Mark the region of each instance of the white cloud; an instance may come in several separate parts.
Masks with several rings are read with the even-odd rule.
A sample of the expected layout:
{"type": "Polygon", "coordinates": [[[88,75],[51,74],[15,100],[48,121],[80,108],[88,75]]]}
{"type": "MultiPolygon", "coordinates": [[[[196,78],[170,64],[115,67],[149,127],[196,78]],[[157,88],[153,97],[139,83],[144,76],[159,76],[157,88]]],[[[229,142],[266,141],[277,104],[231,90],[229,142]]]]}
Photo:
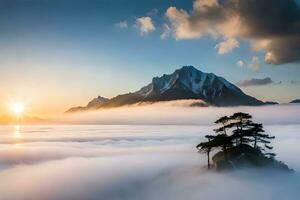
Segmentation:
{"type": "Polygon", "coordinates": [[[169,7],[165,14],[168,20],[171,25],[171,29],[173,36],[176,40],[193,39],[197,39],[205,36],[209,36],[215,38],[227,38],[220,43],[216,45],[219,54],[225,54],[232,51],[232,49],[239,47],[239,42],[235,38],[235,36],[238,36],[238,28],[240,25],[240,21],[238,17],[234,15],[232,16],[227,16],[228,19],[221,22],[216,19],[216,21],[202,17],[210,13],[210,9],[220,9],[218,2],[215,0],[206,0],[202,1],[198,0],[194,2],[193,7],[193,11],[190,13],[182,9],[178,9],[175,7],[169,7]]]}
{"type": "Polygon", "coordinates": [[[161,35],[160,36],[161,39],[166,39],[168,36],[169,38],[169,36],[171,33],[171,29],[168,24],[163,24],[163,31],[161,35]]]}
{"type": "Polygon", "coordinates": [[[151,18],[149,17],[141,17],[136,19],[136,24],[135,24],[138,29],[139,30],[141,35],[145,35],[152,32],[156,29],[151,18]]]}
{"type": "Polygon", "coordinates": [[[238,60],[236,64],[240,67],[243,67],[245,65],[244,61],[240,60],[239,61],[238,60]]]}
{"type": "Polygon", "coordinates": [[[196,10],[204,10],[208,8],[209,7],[215,6],[219,5],[217,0],[195,0],[193,3],[193,8],[196,10]]]}
{"type": "Polygon", "coordinates": [[[222,10],[217,0],[196,0],[193,4],[193,9],[190,13],[183,9],[178,9],[175,7],[169,7],[165,13],[166,17],[171,25],[173,35],[176,40],[191,39],[196,39],[200,38],[204,36],[210,36],[216,38],[222,37],[227,38],[233,38],[238,35],[240,25],[240,21],[238,16],[229,14],[219,10],[222,10]],[[216,13],[216,16],[210,16],[213,9],[216,13]],[[218,18],[223,18],[225,19],[221,20],[218,18]]]}
{"type": "Polygon", "coordinates": [[[122,28],[123,29],[128,27],[128,22],[126,21],[121,21],[115,24],[115,26],[119,28],[122,28]]]}
{"type": "Polygon", "coordinates": [[[249,64],[248,65],[249,68],[255,71],[258,71],[261,67],[261,63],[260,59],[256,56],[253,56],[249,64]]]}
{"type": "MultiPolygon", "coordinates": [[[[0,188],[1,200],[18,200],[22,199],[39,200],[67,200],[82,199],[97,200],[102,199],[121,200],[180,200],[184,199],[195,200],[200,197],[204,199],[242,200],[280,200],[284,199],[297,200],[300,194],[299,188],[300,180],[299,176],[300,158],[296,152],[300,151],[299,125],[300,114],[298,105],[279,105],[277,106],[245,107],[192,108],[188,107],[183,110],[168,107],[166,108],[159,106],[151,117],[160,124],[161,120],[160,116],[163,109],[163,115],[168,114],[171,121],[175,122],[190,121],[193,126],[146,126],[141,124],[137,126],[124,125],[84,126],[49,126],[43,127],[29,126],[23,127],[24,133],[21,143],[15,144],[16,140],[10,136],[11,132],[2,130],[0,158],[0,188]],[[228,173],[217,173],[205,171],[206,156],[196,152],[195,145],[203,139],[205,135],[213,131],[212,123],[218,117],[231,114],[238,111],[247,112],[253,115],[255,121],[264,122],[266,131],[276,137],[273,144],[279,160],[284,161],[297,172],[288,174],[270,170],[239,170],[228,173]],[[209,126],[195,126],[195,124],[202,124],[203,120],[208,121],[209,126]],[[286,123],[290,125],[277,125],[286,123]],[[297,123],[292,125],[291,121],[297,123]]],[[[95,117],[110,117],[109,113],[115,109],[109,109],[105,112],[99,111],[95,117]]],[[[150,120],[149,113],[142,110],[137,119],[150,120]]],[[[133,113],[128,110],[120,110],[120,114],[129,114],[123,117],[128,120],[133,113]]],[[[3,130],[10,130],[8,126],[3,130]]]]}
{"type": "Polygon", "coordinates": [[[265,57],[265,62],[270,63],[277,63],[278,62],[276,56],[271,52],[266,52],[265,57]]]}
{"type": "Polygon", "coordinates": [[[124,107],[109,109],[105,109],[93,112],[89,112],[77,113],[66,116],[60,121],[69,124],[135,124],[175,124],[179,125],[196,124],[210,124],[217,118],[223,115],[227,115],[236,112],[248,112],[263,123],[278,123],[282,124],[291,123],[300,123],[300,114],[299,109],[295,109],[297,105],[291,106],[261,106],[254,109],[251,107],[219,107],[191,107],[191,105],[202,103],[200,100],[176,100],[178,101],[163,102],[159,102],[151,104],[133,105],[124,107]],[[284,118],[282,116],[274,115],[273,110],[279,113],[285,110],[286,111],[284,118]]]}
{"type": "Polygon", "coordinates": [[[239,42],[234,38],[230,38],[226,39],[215,46],[215,48],[219,49],[218,50],[218,53],[222,55],[230,52],[235,48],[238,48],[239,46],[239,42]]]}
{"type": "MultiPolygon", "coordinates": [[[[204,26],[207,25],[206,23],[202,24],[200,28],[195,28],[191,23],[190,19],[190,15],[184,10],[180,9],[179,11],[176,7],[169,7],[166,12],[166,16],[169,20],[171,24],[173,31],[173,35],[176,40],[187,39],[192,39],[199,38],[203,35],[203,31],[201,30],[205,30],[204,26]]],[[[200,23],[197,25],[200,26],[200,23]]]]}

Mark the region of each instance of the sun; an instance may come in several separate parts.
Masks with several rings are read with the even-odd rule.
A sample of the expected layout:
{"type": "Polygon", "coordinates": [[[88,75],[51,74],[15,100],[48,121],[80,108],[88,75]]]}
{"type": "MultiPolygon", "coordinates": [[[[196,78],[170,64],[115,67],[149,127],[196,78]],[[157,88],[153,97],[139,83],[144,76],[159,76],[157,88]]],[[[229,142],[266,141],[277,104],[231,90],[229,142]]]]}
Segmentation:
{"type": "Polygon", "coordinates": [[[18,116],[22,115],[24,111],[24,107],[25,108],[23,103],[17,102],[19,103],[14,103],[11,105],[11,109],[14,114],[18,116]]]}

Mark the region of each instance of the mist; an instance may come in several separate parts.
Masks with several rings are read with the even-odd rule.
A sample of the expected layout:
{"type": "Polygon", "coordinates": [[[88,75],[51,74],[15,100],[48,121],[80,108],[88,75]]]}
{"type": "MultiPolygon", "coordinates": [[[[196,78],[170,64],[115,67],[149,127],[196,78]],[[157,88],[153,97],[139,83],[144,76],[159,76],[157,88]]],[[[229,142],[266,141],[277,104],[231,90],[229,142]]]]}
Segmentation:
{"type": "Polygon", "coordinates": [[[243,112],[250,113],[256,120],[269,124],[300,124],[300,104],[288,104],[272,105],[252,107],[253,106],[223,107],[205,107],[191,106],[202,102],[198,100],[175,100],[177,101],[161,102],[150,104],[138,104],[116,108],[102,109],[94,111],[77,113],[65,115],[59,120],[66,123],[83,124],[171,124],[206,125],[211,124],[216,119],[221,116],[230,115],[235,112],[243,112]]]}
{"type": "Polygon", "coordinates": [[[299,119],[299,106],[293,105],[287,105],[256,107],[222,108],[190,107],[186,104],[167,105],[157,104],[125,107],[69,116],[70,123],[84,121],[85,125],[44,125],[13,127],[15,126],[0,126],[0,200],[18,200],[22,199],[39,200],[80,200],[84,199],[95,200],[150,200],[215,199],[230,200],[234,199],[253,200],[280,200],[284,199],[295,200],[300,196],[300,158],[298,154],[300,150],[299,119]],[[206,159],[205,155],[198,153],[195,147],[207,134],[212,133],[213,123],[217,117],[226,114],[231,114],[235,111],[242,111],[251,113],[255,121],[264,122],[266,132],[276,137],[273,144],[277,159],[282,161],[296,172],[288,173],[266,169],[262,170],[247,169],[230,172],[220,173],[206,170],[206,159]],[[125,125],[115,125],[120,122],[125,125]],[[111,125],[104,125],[107,121],[111,125]]]}

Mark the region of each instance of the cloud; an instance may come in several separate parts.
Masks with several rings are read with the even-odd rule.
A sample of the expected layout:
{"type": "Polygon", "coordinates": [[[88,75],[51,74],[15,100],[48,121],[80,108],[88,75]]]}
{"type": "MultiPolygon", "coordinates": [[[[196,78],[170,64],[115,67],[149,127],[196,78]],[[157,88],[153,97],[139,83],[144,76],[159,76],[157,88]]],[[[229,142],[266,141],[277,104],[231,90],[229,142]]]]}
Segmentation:
{"type": "Polygon", "coordinates": [[[211,0],[195,0],[193,3],[193,9],[188,11],[174,7],[170,7],[166,10],[165,15],[169,22],[172,29],[172,35],[176,40],[189,39],[197,39],[205,36],[209,36],[215,38],[239,38],[247,41],[251,44],[253,51],[265,51],[265,62],[273,64],[279,64],[300,61],[300,9],[295,0],[269,0],[265,1],[257,0],[227,0],[223,1],[211,0]]]}
{"type": "Polygon", "coordinates": [[[300,193],[299,187],[300,181],[299,173],[300,168],[299,145],[300,114],[298,105],[285,105],[250,107],[188,107],[192,100],[185,101],[165,102],[139,105],[101,110],[77,115],[79,121],[88,123],[97,122],[107,122],[106,125],[57,125],[35,126],[20,126],[18,138],[13,137],[13,126],[1,126],[0,151],[0,200],[18,200],[22,199],[39,200],[80,200],[84,199],[95,200],[103,199],[114,200],[180,200],[184,199],[195,200],[201,199],[244,200],[298,200],[300,193]],[[289,174],[267,170],[239,170],[223,173],[209,172],[205,170],[207,156],[197,153],[195,145],[203,139],[206,134],[213,133],[215,119],[224,115],[229,115],[237,111],[246,112],[252,114],[255,121],[264,123],[266,132],[276,137],[273,143],[277,158],[287,164],[297,172],[289,174]],[[133,123],[136,122],[140,125],[120,125],[121,120],[133,123]],[[160,125],[172,123],[176,125],[160,125]],[[148,123],[153,125],[144,125],[148,123]]]}
{"type": "Polygon", "coordinates": [[[159,10],[156,8],[153,9],[147,13],[147,16],[156,16],[158,14],[159,10]]]}
{"type": "MultiPolygon", "coordinates": [[[[100,199],[119,200],[138,200],[142,199],[147,200],[155,199],[160,200],[179,200],[186,199],[195,200],[201,197],[205,199],[221,199],[225,200],[240,199],[249,200],[253,199],[260,200],[279,200],[283,199],[296,200],[299,195],[298,184],[299,186],[299,175],[296,173],[291,175],[275,171],[260,170],[262,171],[248,170],[225,173],[220,173],[208,172],[201,166],[205,165],[205,156],[195,153],[192,144],[188,144],[190,151],[188,149],[172,152],[167,150],[168,147],[173,149],[177,147],[166,146],[165,150],[155,153],[142,153],[138,154],[107,157],[90,158],[78,157],[32,165],[22,165],[8,169],[0,173],[1,182],[0,185],[1,199],[6,200],[18,200],[22,199],[41,200],[63,200],[85,199],[96,200],[100,199]]],[[[292,148],[282,148],[286,151],[284,158],[288,157],[286,154],[292,154],[292,150],[300,150],[296,148],[298,139],[290,141],[281,140],[287,145],[293,145],[292,148]]],[[[291,156],[298,162],[300,161],[295,156],[291,156]]]]}
{"type": "Polygon", "coordinates": [[[249,113],[259,120],[264,123],[270,123],[277,122],[281,124],[292,123],[300,123],[300,113],[297,105],[291,106],[274,106],[270,107],[266,106],[254,107],[238,107],[228,108],[206,107],[196,107],[190,105],[200,104],[201,100],[177,100],[179,101],[161,102],[150,104],[133,105],[117,108],[106,109],[90,112],[77,113],[65,116],[58,122],[70,124],[140,124],[144,125],[146,124],[151,125],[160,124],[168,125],[172,124],[179,125],[208,125],[217,118],[223,115],[228,115],[234,112],[240,111],[249,113]],[[281,117],[275,113],[282,113],[281,117]]]}
{"type": "MultiPolygon", "coordinates": [[[[177,8],[173,7],[169,7],[166,12],[166,14],[165,14],[171,23],[172,31],[173,31],[173,35],[176,40],[187,39],[191,39],[200,38],[203,34],[203,33],[202,28],[196,29],[195,28],[191,23],[189,14],[184,10],[177,10],[177,8]]],[[[204,24],[201,26],[205,26],[208,24],[204,24]]],[[[204,28],[203,28],[204,31],[206,29],[204,28]]]]}
{"type": "Polygon", "coordinates": [[[169,38],[169,36],[171,33],[171,29],[168,24],[163,24],[163,31],[161,35],[160,36],[161,39],[166,39],[168,36],[169,38]]]}
{"type": "Polygon", "coordinates": [[[234,38],[230,38],[226,39],[215,46],[215,48],[219,49],[218,50],[218,53],[222,55],[230,52],[235,48],[238,48],[239,46],[239,42],[234,38]]]}
{"type": "Polygon", "coordinates": [[[195,2],[194,0],[193,6],[195,10],[204,10],[209,7],[216,6],[218,5],[218,0],[196,0],[195,2]]]}
{"type": "Polygon", "coordinates": [[[148,17],[141,17],[136,19],[136,24],[135,24],[138,29],[139,30],[141,35],[145,35],[154,31],[155,29],[155,27],[151,18],[151,17],[146,16],[148,17]]]}
{"type": "Polygon", "coordinates": [[[237,83],[238,86],[244,87],[255,86],[259,86],[273,84],[274,82],[271,78],[267,77],[266,78],[260,79],[253,78],[249,80],[244,80],[237,83]]]}
{"type": "Polygon", "coordinates": [[[245,65],[244,61],[240,60],[238,61],[237,61],[236,65],[240,66],[238,67],[243,67],[245,65]]]}
{"type": "MultiPolygon", "coordinates": [[[[9,127],[4,127],[0,141],[1,146],[0,157],[0,188],[1,200],[18,200],[22,199],[39,200],[75,200],[82,199],[97,200],[102,199],[121,200],[180,200],[184,199],[195,200],[200,198],[207,199],[238,200],[280,200],[284,199],[297,200],[300,194],[299,188],[300,180],[299,175],[300,159],[297,153],[300,149],[299,124],[289,125],[276,125],[265,125],[266,131],[277,138],[273,142],[278,159],[284,161],[297,172],[288,174],[277,171],[263,170],[238,170],[231,172],[221,173],[209,172],[205,170],[206,156],[196,152],[195,146],[205,135],[213,130],[213,126],[144,126],[118,125],[50,126],[43,132],[39,132],[43,126],[29,126],[23,127],[23,138],[33,140],[17,143],[8,144],[1,142],[6,139],[15,140],[10,136],[9,127]],[[99,139],[95,141],[76,142],[90,136],[99,139]],[[74,136],[74,140],[67,139],[74,136]]],[[[285,121],[287,116],[293,121],[299,115],[299,106],[267,106],[265,107],[242,107],[237,109],[247,109],[255,114],[255,120],[260,122],[262,117],[269,120],[271,116],[285,121]]],[[[230,115],[234,108],[219,108],[215,111],[211,108],[214,115],[224,114],[223,109],[230,115]]],[[[194,116],[194,121],[200,121],[212,113],[205,109],[203,117],[194,116]]],[[[186,118],[168,107],[170,113],[180,118],[186,118]]],[[[200,107],[198,113],[203,113],[200,107]]],[[[161,111],[157,109],[157,115],[161,111]]],[[[184,110],[191,113],[190,110],[184,110]]]]}
{"type": "Polygon", "coordinates": [[[128,24],[127,21],[121,21],[117,23],[116,22],[115,26],[122,29],[128,28],[128,24]]]}
{"type": "Polygon", "coordinates": [[[253,69],[251,70],[258,71],[261,67],[261,63],[260,59],[256,56],[253,56],[249,64],[248,63],[248,68],[253,69]]]}

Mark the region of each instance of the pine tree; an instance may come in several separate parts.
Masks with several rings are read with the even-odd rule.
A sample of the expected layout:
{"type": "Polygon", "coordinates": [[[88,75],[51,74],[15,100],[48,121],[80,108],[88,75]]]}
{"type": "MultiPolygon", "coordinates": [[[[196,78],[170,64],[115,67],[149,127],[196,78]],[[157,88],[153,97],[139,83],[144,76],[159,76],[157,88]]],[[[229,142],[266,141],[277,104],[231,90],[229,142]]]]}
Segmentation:
{"type": "Polygon", "coordinates": [[[210,152],[212,151],[213,147],[209,142],[210,142],[213,136],[209,135],[207,135],[204,137],[208,139],[208,142],[204,142],[197,145],[197,148],[199,152],[202,152],[207,154],[207,168],[209,169],[211,168],[210,161],[210,152]]]}
{"type": "Polygon", "coordinates": [[[215,136],[211,135],[207,135],[204,137],[208,139],[208,141],[207,142],[203,142],[197,145],[197,148],[199,151],[207,154],[207,158],[208,168],[209,170],[211,168],[210,163],[210,152],[214,149],[222,149],[225,154],[225,158],[226,156],[226,154],[227,148],[232,146],[232,142],[230,137],[224,134],[219,134],[215,136]]]}
{"type": "MultiPolygon", "coordinates": [[[[231,116],[226,116],[222,117],[215,121],[216,124],[221,124],[220,128],[214,129],[215,135],[206,135],[205,138],[209,141],[203,142],[197,145],[197,148],[199,151],[207,154],[207,165],[209,170],[211,168],[210,159],[210,153],[216,149],[220,149],[224,156],[225,161],[228,161],[228,156],[227,154],[231,148],[232,149],[236,147],[248,148],[252,148],[257,150],[258,154],[272,158],[276,154],[268,152],[274,147],[270,146],[271,140],[276,138],[265,133],[264,129],[262,124],[252,122],[252,116],[246,113],[239,112],[234,114],[231,116]]],[[[236,149],[241,149],[241,148],[237,148],[233,150],[236,151],[236,149]]]]}
{"type": "Polygon", "coordinates": [[[252,146],[256,149],[259,149],[265,155],[270,157],[274,157],[276,155],[273,153],[268,152],[268,150],[272,150],[273,148],[274,147],[270,146],[271,141],[269,140],[275,139],[275,136],[270,136],[269,134],[265,134],[265,132],[262,124],[254,123],[249,124],[251,127],[250,131],[251,129],[254,145],[252,146]],[[262,146],[258,145],[261,144],[262,144],[262,146]]]}
{"type": "Polygon", "coordinates": [[[245,143],[249,143],[249,140],[244,137],[249,136],[249,134],[252,134],[247,130],[249,124],[252,123],[251,118],[252,120],[252,116],[246,113],[238,112],[239,113],[234,113],[233,115],[229,117],[229,119],[231,122],[232,123],[228,124],[228,128],[231,128],[236,127],[236,129],[232,131],[233,133],[232,137],[233,137],[236,142],[236,145],[245,143]]]}
{"type": "Polygon", "coordinates": [[[220,118],[213,123],[218,124],[222,124],[222,127],[219,128],[214,130],[216,133],[223,132],[226,136],[227,134],[226,130],[227,128],[226,126],[227,124],[230,119],[229,117],[225,116],[224,116],[220,118]]]}

